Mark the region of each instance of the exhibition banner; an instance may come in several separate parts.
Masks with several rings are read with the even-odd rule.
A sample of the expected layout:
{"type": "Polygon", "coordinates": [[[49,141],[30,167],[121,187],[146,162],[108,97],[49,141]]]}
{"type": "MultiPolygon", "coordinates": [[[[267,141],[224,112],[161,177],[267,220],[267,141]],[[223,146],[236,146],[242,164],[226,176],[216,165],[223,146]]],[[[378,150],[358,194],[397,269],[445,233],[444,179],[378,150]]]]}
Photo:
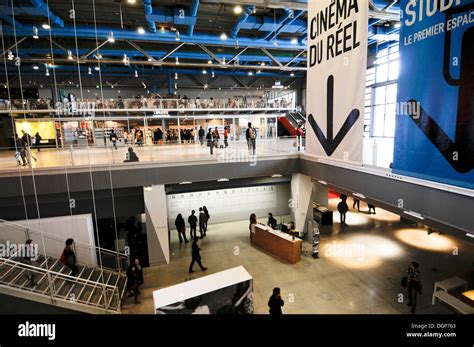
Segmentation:
{"type": "Polygon", "coordinates": [[[307,88],[307,153],[339,160],[343,160],[362,165],[363,127],[364,98],[366,75],[368,18],[368,2],[364,0],[320,0],[308,2],[308,55],[307,88]]]}
{"type": "Polygon", "coordinates": [[[474,189],[474,0],[436,0],[423,1],[401,0],[402,24],[400,39],[401,70],[398,82],[397,109],[393,170],[398,173],[474,189]]]}

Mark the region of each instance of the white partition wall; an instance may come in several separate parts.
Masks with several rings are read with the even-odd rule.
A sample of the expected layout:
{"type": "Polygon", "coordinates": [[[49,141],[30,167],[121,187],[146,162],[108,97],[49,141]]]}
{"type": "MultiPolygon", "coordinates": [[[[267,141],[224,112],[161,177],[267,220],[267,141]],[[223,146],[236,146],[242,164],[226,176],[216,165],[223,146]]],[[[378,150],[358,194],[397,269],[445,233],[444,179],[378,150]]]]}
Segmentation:
{"type": "Polygon", "coordinates": [[[80,264],[92,266],[94,267],[98,265],[94,232],[93,223],[91,214],[83,214],[81,215],[66,216],[46,218],[15,221],[10,223],[6,222],[0,224],[0,240],[3,242],[9,241],[10,243],[23,244],[29,236],[38,246],[38,251],[43,254],[56,258],[60,257],[65,246],[65,240],[72,237],[76,243],[75,247],[77,260],[80,264]],[[24,229],[28,229],[27,233],[24,229]]]}
{"type": "Polygon", "coordinates": [[[164,185],[155,185],[148,187],[144,187],[145,216],[146,214],[146,226],[148,249],[148,253],[150,266],[157,265],[165,263],[169,263],[170,259],[169,248],[169,238],[167,218],[167,207],[165,189],[164,185]]]}
{"type": "Polygon", "coordinates": [[[313,181],[312,183],[311,177],[305,175],[299,174],[293,174],[291,182],[291,197],[292,215],[294,219],[296,229],[301,231],[305,230],[307,220],[313,218],[307,213],[311,211],[312,207],[313,181]]]}

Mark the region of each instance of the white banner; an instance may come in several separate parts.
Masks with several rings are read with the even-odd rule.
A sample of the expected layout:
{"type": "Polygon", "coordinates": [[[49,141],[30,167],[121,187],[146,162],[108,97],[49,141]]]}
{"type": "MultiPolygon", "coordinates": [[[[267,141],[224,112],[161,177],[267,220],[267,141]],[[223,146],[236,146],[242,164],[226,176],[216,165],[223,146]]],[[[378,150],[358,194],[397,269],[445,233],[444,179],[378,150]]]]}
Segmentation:
{"type": "Polygon", "coordinates": [[[355,163],[362,164],[363,126],[367,54],[368,0],[313,0],[308,2],[309,9],[308,16],[308,60],[307,83],[307,120],[306,129],[307,153],[355,163]]]}

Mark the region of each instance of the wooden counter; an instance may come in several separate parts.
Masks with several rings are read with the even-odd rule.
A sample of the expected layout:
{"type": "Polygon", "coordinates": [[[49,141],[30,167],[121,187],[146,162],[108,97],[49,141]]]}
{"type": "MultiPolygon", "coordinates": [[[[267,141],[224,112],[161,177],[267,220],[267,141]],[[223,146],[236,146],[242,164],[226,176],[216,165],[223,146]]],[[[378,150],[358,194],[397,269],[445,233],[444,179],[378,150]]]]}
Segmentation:
{"type": "Polygon", "coordinates": [[[291,236],[278,230],[274,230],[266,226],[257,224],[252,226],[252,232],[251,239],[252,243],[282,259],[294,264],[300,261],[301,247],[302,240],[291,236]]]}

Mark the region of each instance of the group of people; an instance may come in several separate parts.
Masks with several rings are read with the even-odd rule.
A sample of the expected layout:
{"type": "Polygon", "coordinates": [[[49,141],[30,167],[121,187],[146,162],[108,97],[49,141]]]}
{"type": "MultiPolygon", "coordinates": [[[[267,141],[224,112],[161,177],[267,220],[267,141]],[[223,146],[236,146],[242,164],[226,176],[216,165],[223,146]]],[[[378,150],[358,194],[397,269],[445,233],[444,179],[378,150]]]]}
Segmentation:
{"type": "MultiPolygon", "coordinates": [[[[341,224],[346,224],[346,213],[348,212],[349,208],[347,204],[347,195],[341,193],[340,197],[341,201],[337,204],[337,209],[340,215],[340,220],[341,224]]],[[[355,210],[356,206],[359,213],[360,211],[360,200],[354,198],[353,203],[353,207],[355,210]]],[[[371,214],[376,214],[375,207],[375,206],[369,203],[368,204],[368,213],[371,214]]]]}
{"type": "MultiPolygon", "coordinates": [[[[208,227],[208,222],[210,218],[209,212],[206,206],[199,207],[199,214],[200,215],[196,216],[196,211],[192,209],[191,214],[188,218],[188,222],[190,227],[190,239],[193,240],[197,238],[197,226],[199,222],[199,226],[200,238],[203,239],[206,235],[208,227]]],[[[186,226],[185,221],[181,213],[177,215],[175,220],[175,224],[178,234],[180,243],[184,242],[187,243],[189,242],[186,236],[186,226]]]]}
{"type": "MultiPolygon", "coordinates": [[[[229,144],[228,145],[228,140],[230,131],[230,127],[225,125],[223,134],[224,144],[223,146],[218,145],[221,138],[218,128],[219,127],[215,127],[213,131],[212,127],[208,129],[208,132],[205,137],[207,145],[210,149],[210,154],[213,155],[214,153],[214,148],[227,148],[229,144]]],[[[204,141],[204,136],[205,132],[201,125],[198,133],[198,137],[202,147],[204,141]]]]}
{"type": "Polygon", "coordinates": [[[19,138],[18,134],[15,134],[15,150],[16,148],[15,156],[19,165],[25,166],[31,163],[31,158],[37,161],[37,157],[33,156],[30,150],[33,146],[40,152],[40,147],[42,138],[38,131],[33,137],[23,130],[22,131],[22,136],[23,137],[19,138]]]}

